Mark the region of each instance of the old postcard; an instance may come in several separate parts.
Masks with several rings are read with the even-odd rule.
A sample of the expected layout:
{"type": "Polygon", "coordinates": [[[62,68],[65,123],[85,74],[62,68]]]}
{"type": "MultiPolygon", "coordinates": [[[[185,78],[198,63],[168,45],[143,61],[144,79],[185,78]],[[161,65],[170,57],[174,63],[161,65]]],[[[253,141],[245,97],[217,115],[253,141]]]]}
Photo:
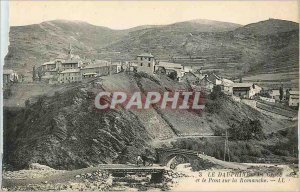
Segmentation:
{"type": "Polygon", "coordinates": [[[1,61],[3,106],[1,106],[3,143],[1,188],[5,191],[169,191],[299,191],[298,113],[299,105],[299,32],[298,1],[91,1],[36,1],[1,1],[1,61]]]}

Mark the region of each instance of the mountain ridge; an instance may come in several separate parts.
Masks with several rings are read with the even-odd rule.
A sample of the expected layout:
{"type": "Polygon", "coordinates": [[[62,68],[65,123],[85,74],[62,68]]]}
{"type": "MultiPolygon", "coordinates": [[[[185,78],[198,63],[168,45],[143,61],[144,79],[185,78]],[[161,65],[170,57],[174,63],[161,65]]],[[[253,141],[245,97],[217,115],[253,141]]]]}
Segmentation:
{"type": "Polygon", "coordinates": [[[269,55],[272,54],[275,59],[273,61],[275,67],[281,65],[282,55],[289,55],[290,65],[294,70],[299,60],[296,54],[300,47],[292,42],[298,42],[299,24],[295,22],[273,19],[263,21],[243,26],[232,23],[198,19],[165,25],[151,25],[139,26],[123,30],[114,30],[106,27],[93,25],[83,21],[55,20],[25,26],[11,27],[10,32],[10,40],[9,51],[5,59],[5,68],[10,68],[14,69],[20,73],[24,73],[24,69],[29,72],[34,65],[38,66],[47,61],[54,58],[62,53],[66,52],[71,43],[74,54],[80,55],[82,58],[122,60],[133,60],[134,56],[143,52],[150,52],[159,58],[170,60],[173,56],[194,57],[203,57],[207,58],[205,62],[194,64],[203,66],[209,69],[214,69],[224,71],[224,75],[231,75],[232,78],[237,75],[232,70],[237,67],[241,73],[247,73],[250,69],[254,72],[259,72],[268,65],[269,55]],[[268,29],[276,29],[269,31],[268,29]]]}

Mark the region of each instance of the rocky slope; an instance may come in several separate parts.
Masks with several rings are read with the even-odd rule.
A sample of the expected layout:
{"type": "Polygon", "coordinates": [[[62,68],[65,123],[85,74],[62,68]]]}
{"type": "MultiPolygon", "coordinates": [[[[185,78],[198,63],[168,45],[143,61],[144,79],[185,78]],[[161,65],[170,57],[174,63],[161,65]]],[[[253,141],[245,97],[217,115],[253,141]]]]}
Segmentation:
{"type": "Polygon", "coordinates": [[[185,85],[174,82],[165,77],[155,77],[144,74],[132,74],[120,73],[100,79],[92,83],[83,83],[71,89],[56,93],[52,96],[42,96],[34,103],[18,112],[5,111],[4,125],[4,146],[5,152],[4,157],[5,163],[11,164],[16,168],[23,168],[32,163],[40,163],[55,168],[72,169],[86,167],[102,163],[123,162],[135,162],[135,157],[147,148],[151,150],[151,141],[165,139],[182,134],[214,134],[216,130],[220,130],[230,127],[232,123],[240,123],[244,118],[257,119],[261,122],[265,133],[274,132],[288,126],[288,122],[269,118],[242,103],[236,103],[225,97],[217,103],[211,101],[206,103],[208,110],[199,114],[192,111],[171,111],[154,108],[146,110],[127,110],[122,107],[105,111],[95,110],[94,101],[96,94],[100,91],[124,91],[131,93],[138,91],[144,93],[148,90],[159,90],[164,91],[184,88],[185,85]]]}

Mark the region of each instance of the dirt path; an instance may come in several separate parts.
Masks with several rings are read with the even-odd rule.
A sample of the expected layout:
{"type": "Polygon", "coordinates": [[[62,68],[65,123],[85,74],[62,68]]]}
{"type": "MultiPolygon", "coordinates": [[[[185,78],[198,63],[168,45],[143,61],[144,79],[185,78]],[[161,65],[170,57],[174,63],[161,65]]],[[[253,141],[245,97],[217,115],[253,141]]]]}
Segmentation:
{"type": "Polygon", "coordinates": [[[250,167],[249,165],[233,162],[228,162],[217,159],[213,157],[201,154],[198,154],[199,158],[206,160],[207,160],[213,163],[221,166],[225,168],[233,169],[246,170],[250,167]]]}

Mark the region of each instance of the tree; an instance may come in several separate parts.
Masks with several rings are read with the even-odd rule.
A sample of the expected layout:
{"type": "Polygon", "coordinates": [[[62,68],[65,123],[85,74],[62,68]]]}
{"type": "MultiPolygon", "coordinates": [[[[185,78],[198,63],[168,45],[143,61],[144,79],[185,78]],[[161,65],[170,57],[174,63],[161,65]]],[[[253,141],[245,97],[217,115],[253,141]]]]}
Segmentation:
{"type": "Polygon", "coordinates": [[[39,81],[41,81],[41,79],[43,75],[42,71],[40,70],[38,70],[38,75],[37,73],[39,81]]]}
{"type": "Polygon", "coordinates": [[[25,102],[25,107],[29,107],[30,103],[30,100],[28,98],[25,102]]]}
{"type": "Polygon", "coordinates": [[[177,80],[177,72],[176,71],[172,71],[169,75],[168,73],[168,77],[172,79],[173,80],[177,80]]]}
{"type": "Polygon", "coordinates": [[[21,74],[21,82],[24,82],[24,78],[25,78],[24,74],[21,74]]]}
{"type": "Polygon", "coordinates": [[[279,97],[280,101],[282,101],[284,92],[283,89],[282,85],[279,90],[280,96],[279,97]]]}
{"type": "Polygon", "coordinates": [[[32,80],[35,81],[36,75],[36,73],[35,66],[33,66],[32,76],[32,80]]]}
{"type": "Polygon", "coordinates": [[[216,100],[217,99],[223,94],[221,90],[221,86],[220,85],[216,85],[215,87],[214,85],[212,92],[210,96],[212,100],[216,100]]]}
{"type": "Polygon", "coordinates": [[[242,83],[243,82],[242,77],[240,74],[239,79],[239,83],[242,83]]]}
{"type": "Polygon", "coordinates": [[[291,90],[287,89],[286,90],[286,100],[288,101],[290,96],[290,92],[289,91],[291,90]]]}
{"type": "Polygon", "coordinates": [[[228,129],[230,137],[233,140],[242,140],[257,139],[261,139],[264,135],[263,131],[262,130],[262,126],[259,120],[255,120],[245,119],[241,121],[242,122],[238,125],[232,125],[232,127],[228,129]]]}

